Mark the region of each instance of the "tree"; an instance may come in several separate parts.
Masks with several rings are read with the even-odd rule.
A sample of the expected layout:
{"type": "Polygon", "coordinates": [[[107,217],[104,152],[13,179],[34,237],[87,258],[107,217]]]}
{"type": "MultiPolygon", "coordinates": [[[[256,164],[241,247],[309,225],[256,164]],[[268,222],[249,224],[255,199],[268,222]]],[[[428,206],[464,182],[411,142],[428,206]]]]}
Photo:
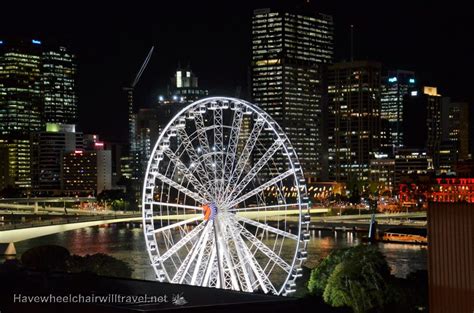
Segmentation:
{"type": "Polygon", "coordinates": [[[308,290],[311,295],[315,295],[322,296],[326,286],[329,278],[335,267],[341,262],[343,257],[347,250],[348,249],[341,249],[339,250],[334,250],[330,255],[323,259],[317,267],[311,271],[310,278],[308,282],[308,290]]]}
{"type": "Polygon", "coordinates": [[[130,209],[131,205],[131,201],[130,200],[129,195],[121,190],[117,189],[118,190],[105,190],[100,193],[97,197],[97,201],[103,203],[107,203],[105,204],[110,205],[113,210],[121,210],[125,211],[130,209]]]}
{"type": "Polygon", "coordinates": [[[337,250],[332,253],[312,272],[308,287],[311,294],[322,295],[325,302],[335,307],[346,306],[351,307],[356,313],[367,312],[372,309],[376,309],[384,307],[388,301],[387,292],[387,283],[391,277],[388,265],[384,257],[376,247],[365,245],[359,245],[359,246],[347,249],[337,250]]]}
{"type": "Polygon", "coordinates": [[[44,271],[50,271],[55,270],[64,271],[66,267],[66,261],[70,256],[70,252],[65,248],[60,246],[54,245],[44,245],[32,248],[23,253],[21,257],[21,261],[24,266],[35,270],[44,271]]]}
{"type": "Polygon", "coordinates": [[[80,272],[91,272],[103,276],[113,276],[117,277],[130,278],[133,271],[131,267],[125,262],[108,255],[100,253],[95,254],[83,256],[74,255],[68,259],[67,264],[67,268],[69,272],[77,273],[80,272]]]}

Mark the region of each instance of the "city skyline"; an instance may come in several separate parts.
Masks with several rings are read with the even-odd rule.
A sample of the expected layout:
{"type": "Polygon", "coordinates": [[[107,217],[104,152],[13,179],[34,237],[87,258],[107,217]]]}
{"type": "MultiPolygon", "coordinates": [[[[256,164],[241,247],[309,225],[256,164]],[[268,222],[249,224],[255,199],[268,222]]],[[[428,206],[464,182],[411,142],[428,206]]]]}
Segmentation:
{"type": "MultiPolygon", "coordinates": [[[[36,37],[46,41],[57,41],[71,48],[77,56],[78,66],[79,124],[85,133],[100,133],[105,139],[125,141],[127,116],[126,95],[120,88],[130,83],[149,49],[154,44],[156,51],[136,90],[136,103],[143,107],[149,106],[166,87],[179,62],[185,66],[188,62],[200,78],[202,87],[209,89],[212,95],[235,95],[236,87],[241,86],[241,97],[248,93],[247,78],[250,61],[251,19],[253,9],[271,6],[274,1],[257,1],[229,8],[223,4],[208,2],[200,5],[189,3],[185,5],[171,4],[162,4],[154,10],[144,10],[145,6],[126,10],[118,8],[96,7],[91,13],[87,7],[78,7],[76,13],[66,18],[53,17],[46,6],[31,11],[22,17],[6,16],[0,23],[0,40],[14,36],[36,37]],[[119,121],[123,121],[123,125],[101,120],[103,115],[112,111],[119,121]],[[36,22],[37,28],[31,29],[31,21],[36,22]],[[88,17],[87,22],[82,18],[85,13],[88,17]],[[210,17],[215,23],[207,23],[210,17]],[[28,18],[30,22],[22,24],[28,18]]],[[[348,4],[339,8],[333,4],[319,2],[311,5],[316,11],[333,15],[335,23],[335,62],[349,58],[349,27],[354,23],[354,59],[368,59],[382,62],[388,68],[397,68],[414,71],[422,84],[437,86],[443,96],[449,96],[456,101],[472,102],[467,74],[474,62],[454,44],[460,38],[469,38],[471,31],[467,24],[471,11],[460,8],[450,8],[426,7],[421,4],[400,4],[386,12],[387,8],[368,3],[348,4]],[[463,73],[455,74],[451,68],[464,68],[463,73]]],[[[14,5],[7,5],[14,11],[14,5]]]]}

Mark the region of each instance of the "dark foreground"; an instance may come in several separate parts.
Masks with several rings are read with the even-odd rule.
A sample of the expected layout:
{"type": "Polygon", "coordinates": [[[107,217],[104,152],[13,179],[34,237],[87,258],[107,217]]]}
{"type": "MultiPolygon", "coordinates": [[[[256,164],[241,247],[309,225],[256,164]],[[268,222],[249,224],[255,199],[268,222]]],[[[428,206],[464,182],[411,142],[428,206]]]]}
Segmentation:
{"type": "Polygon", "coordinates": [[[329,307],[316,299],[302,299],[287,297],[280,297],[261,294],[252,294],[223,290],[138,280],[103,277],[86,273],[77,274],[36,272],[18,269],[8,269],[4,268],[0,275],[0,313],[31,312],[39,313],[46,312],[147,312],[237,312],[241,313],[256,312],[262,313],[275,312],[295,313],[301,310],[309,308],[313,311],[322,312],[351,312],[344,309],[340,310],[329,307]],[[84,301],[88,297],[94,296],[115,297],[122,296],[156,296],[157,303],[145,303],[132,299],[131,303],[80,303],[35,303],[27,302],[27,296],[45,296],[42,298],[36,297],[36,301],[51,301],[51,296],[64,296],[65,301],[82,296],[84,301]]]}

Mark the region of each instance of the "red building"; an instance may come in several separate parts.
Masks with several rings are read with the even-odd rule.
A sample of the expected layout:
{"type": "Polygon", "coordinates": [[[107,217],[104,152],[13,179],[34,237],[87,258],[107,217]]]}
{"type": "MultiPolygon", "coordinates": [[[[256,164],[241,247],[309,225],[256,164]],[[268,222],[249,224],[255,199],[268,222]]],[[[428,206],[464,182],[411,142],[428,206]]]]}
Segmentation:
{"type": "Polygon", "coordinates": [[[436,178],[435,181],[429,184],[400,184],[399,195],[400,202],[406,202],[422,200],[433,202],[463,202],[474,203],[474,178],[436,178]]]}

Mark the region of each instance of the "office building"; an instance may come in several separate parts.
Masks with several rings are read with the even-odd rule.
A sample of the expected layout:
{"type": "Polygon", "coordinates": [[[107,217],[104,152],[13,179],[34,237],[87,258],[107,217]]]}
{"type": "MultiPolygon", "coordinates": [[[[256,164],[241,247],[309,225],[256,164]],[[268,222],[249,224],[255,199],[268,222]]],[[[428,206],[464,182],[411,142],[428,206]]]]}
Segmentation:
{"type": "MultiPolygon", "coordinates": [[[[297,153],[305,174],[310,180],[319,179],[325,175],[324,160],[325,156],[322,117],[325,89],[324,73],[327,65],[333,62],[334,29],[332,16],[313,12],[305,8],[295,8],[294,10],[265,8],[254,11],[252,21],[251,94],[253,101],[273,117],[285,131],[297,153]]],[[[285,168],[284,160],[276,159],[275,165],[280,168],[285,168]]],[[[271,142],[271,138],[262,138],[262,144],[266,145],[271,142]]],[[[254,157],[258,158],[262,155],[257,152],[254,157]]]]}
{"type": "Polygon", "coordinates": [[[393,153],[393,148],[402,147],[403,145],[403,98],[414,88],[416,80],[414,72],[402,70],[389,70],[382,79],[381,94],[381,118],[388,121],[388,126],[390,137],[390,143],[393,153]]]}
{"type": "Polygon", "coordinates": [[[159,101],[162,102],[169,101],[182,103],[185,102],[190,103],[197,100],[208,96],[208,90],[200,88],[199,89],[198,78],[192,71],[189,65],[186,69],[182,68],[179,66],[175,73],[174,77],[171,78],[171,85],[168,91],[166,96],[159,96],[159,101]]]}
{"type": "Polygon", "coordinates": [[[32,174],[30,170],[31,166],[32,145],[31,138],[32,133],[43,130],[47,122],[68,123],[76,119],[76,102],[74,80],[75,71],[74,58],[66,49],[49,46],[36,39],[29,40],[17,39],[1,39],[0,44],[0,146],[9,156],[9,162],[5,164],[0,164],[0,172],[9,172],[14,187],[30,189],[32,174]]]}
{"type": "Polygon", "coordinates": [[[0,46],[0,146],[9,156],[9,163],[1,164],[1,171],[10,173],[10,181],[14,187],[27,188],[31,187],[30,166],[30,157],[31,151],[30,132],[41,130],[42,122],[43,101],[42,96],[41,56],[42,50],[38,40],[13,42],[6,40],[2,40],[0,46]]]}
{"type": "Polygon", "coordinates": [[[369,168],[370,172],[369,181],[376,184],[381,195],[383,191],[393,192],[395,185],[395,159],[388,158],[388,155],[384,155],[376,154],[375,159],[371,159],[369,168]]]}
{"type": "Polygon", "coordinates": [[[449,97],[443,97],[441,101],[442,113],[442,140],[445,141],[451,142],[457,151],[457,156],[459,160],[465,160],[470,158],[469,151],[469,105],[465,102],[452,102],[449,97]]]}
{"type": "Polygon", "coordinates": [[[104,190],[108,190],[112,189],[112,169],[111,150],[97,150],[93,151],[81,150],[76,150],[72,152],[64,154],[63,159],[62,179],[64,192],[69,195],[91,195],[96,196],[104,190]]]}
{"type": "Polygon", "coordinates": [[[405,97],[403,127],[405,133],[410,133],[410,136],[404,136],[404,146],[410,148],[417,148],[421,149],[426,148],[428,153],[433,154],[434,151],[438,149],[442,139],[441,114],[441,96],[437,92],[437,88],[424,86],[420,89],[413,90],[405,97]]]}
{"type": "Polygon", "coordinates": [[[32,188],[36,195],[57,195],[62,192],[61,177],[62,160],[64,154],[83,148],[83,133],[75,131],[75,125],[47,123],[44,131],[32,133],[32,188]]]}
{"type": "Polygon", "coordinates": [[[395,188],[399,185],[401,181],[411,176],[430,175],[434,173],[433,162],[433,158],[423,149],[419,149],[401,148],[396,150],[395,157],[395,188]]]}
{"type": "Polygon", "coordinates": [[[381,123],[380,114],[380,86],[381,64],[377,62],[365,61],[356,61],[338,63],[330,66],[328,73],[328,115],[329,119],[328,136],[329,167],[330,179],[340,182],[346,182],[352,180],[365,181],[369,180],[369,170],[370,160],[375,158],[375,154],[380,150],[381,133],[380,128],[381,123]]]}
{"type": "Polygon", "coordinates": [[[44,123],[77,124],[77,101],[75,81],[76,69],[75,56],[64,47],[60,47],[55,49],[48,49],[42,52],[42,78],[44,106],[44,123]]]}
{"type": "Polygon", "coordinates": [[[442,136],[442,123],[441,96],[437,91],[437,87],[431,87],[426,86],[410,91],[409,95],[405,96],[403,125],[404,132],[411,135],[404,137],[404,146],[408,148],[425,149],[428,155],[433,158],[435,170],[439,170],[439,151],[441,150],[442,136]]]}
{"type": "Polygon", "coordinates": [[[8,147],[4,146],[0,146],[0,191],[6,188],[13,186],[14,182],[11,176],[9,171],[10,169],[9,164],[10,162],[9,151],[8,147]]]}

